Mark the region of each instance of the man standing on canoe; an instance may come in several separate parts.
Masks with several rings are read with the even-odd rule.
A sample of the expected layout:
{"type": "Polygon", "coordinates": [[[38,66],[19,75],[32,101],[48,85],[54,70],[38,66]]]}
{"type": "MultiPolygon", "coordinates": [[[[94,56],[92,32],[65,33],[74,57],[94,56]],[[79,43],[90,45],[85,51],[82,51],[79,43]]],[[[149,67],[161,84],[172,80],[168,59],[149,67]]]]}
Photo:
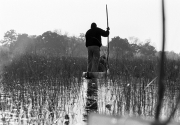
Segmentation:
{"type": "Polygon", "coordinates": [[[110,36],[109,35],[109,29],[110,31],[109,26],[106,31],[101,29],[97,27],[96,23],[92,23],[91,26],[91,28],[87,31],[85,35],[86,41],[86,45],[88,52],[88,63],[87,72],[98,72],[98,66],[100,55],[100,47],[102,46],[101,37],[101,36],[106,37],[110,36]]]}

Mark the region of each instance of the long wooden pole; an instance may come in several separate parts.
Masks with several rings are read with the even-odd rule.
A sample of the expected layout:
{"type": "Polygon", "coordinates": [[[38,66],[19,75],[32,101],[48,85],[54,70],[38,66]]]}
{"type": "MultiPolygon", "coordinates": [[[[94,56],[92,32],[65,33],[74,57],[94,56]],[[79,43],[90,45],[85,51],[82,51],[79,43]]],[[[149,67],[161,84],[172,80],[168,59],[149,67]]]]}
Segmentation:
{"type": "Polygon", "coordinates": [[[164,65],[165,51],[164,53],[165,49],[165,35],[166,31],[165,24],[165,11],[164,4],[164,0],[162,0],[162,50],[161,55],[160,66],[159,73],[158,88],[158,97],[156,110],[155,119],[157,122],[159,119],[160,113],[162,106],[164,94],[165,89],[164,86],[164,65]]]}
{"type": "MultiPolygon", "coordinates": [[[[107,38],[107,70],[109,67],[108,61],[109,57],[109,35],[107,38]]],[[[107,3],[106,6],[106,10],[107,22],[107,29],[109,27],[108,14],[107,3]]]]}

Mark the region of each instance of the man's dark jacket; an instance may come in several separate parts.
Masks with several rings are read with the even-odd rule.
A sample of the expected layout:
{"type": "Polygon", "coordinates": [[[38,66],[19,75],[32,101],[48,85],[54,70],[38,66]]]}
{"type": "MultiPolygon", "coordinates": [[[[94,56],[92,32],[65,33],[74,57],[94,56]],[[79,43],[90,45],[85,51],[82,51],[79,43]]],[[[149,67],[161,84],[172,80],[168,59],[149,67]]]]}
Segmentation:
{"type": "Polygon", "coordinates": [[[87,31],[85,35],[86,39],[86,47],[91,46],[97,46],[101,47],[102,46],[101,37],[101,36],[106,37],[109,35],[109,31],[107,29],[107,31],[100,29],[102,28],[95,27],[97,28],[92,28],[87,31]]]}

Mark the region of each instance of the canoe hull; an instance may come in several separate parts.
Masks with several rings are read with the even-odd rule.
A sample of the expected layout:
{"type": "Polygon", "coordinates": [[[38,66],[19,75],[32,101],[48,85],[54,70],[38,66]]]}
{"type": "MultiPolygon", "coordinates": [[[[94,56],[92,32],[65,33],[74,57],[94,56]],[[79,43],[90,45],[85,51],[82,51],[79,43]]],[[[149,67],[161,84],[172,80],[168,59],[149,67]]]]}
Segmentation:
{"type": "MultiPolygon", "coordinates": [[[[96,78],[101,79],[99,78],[104,78],[108,75],[107,74],[106,72],[89,72],[89,77],[92,78],[96,78]]],[[[88,72],[83,72],[82,77],[85,77],[86,79],[87,73],[88,72]]]]}

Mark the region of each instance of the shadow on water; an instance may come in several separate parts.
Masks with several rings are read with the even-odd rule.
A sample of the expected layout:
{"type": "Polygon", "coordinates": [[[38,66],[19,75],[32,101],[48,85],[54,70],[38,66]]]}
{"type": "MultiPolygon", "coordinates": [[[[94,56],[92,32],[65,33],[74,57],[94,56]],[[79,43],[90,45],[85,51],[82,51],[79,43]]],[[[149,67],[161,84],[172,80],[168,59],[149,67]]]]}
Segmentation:
{"type": "Polygon", "coordinates": [[[86,121],[88,117],[89,114],[93,112],[97,113],[98,111],[98,101],[97,103],[98,97],[97,93],[98,91],[98,83],[97,79],[89,79],[91,80],[87,80],[85,83],[87,87],[87,92],[86,103],[85,110],[84,121],[86,121]]]}

